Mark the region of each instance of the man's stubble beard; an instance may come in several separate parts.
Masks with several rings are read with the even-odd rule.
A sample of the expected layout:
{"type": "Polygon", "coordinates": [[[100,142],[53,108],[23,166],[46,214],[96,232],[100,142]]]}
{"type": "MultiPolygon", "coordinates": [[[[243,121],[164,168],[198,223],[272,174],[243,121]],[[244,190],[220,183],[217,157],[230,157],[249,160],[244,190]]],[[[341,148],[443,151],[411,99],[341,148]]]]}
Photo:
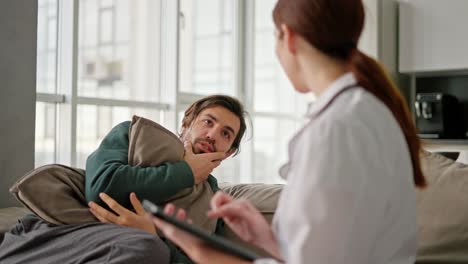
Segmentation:
{"type": "Polygon", "coordinates": [[[212,146],[213,150],[213,152],[217,152],[217,149],[215,145],[210,143],[209,140],[203,138],[199,138],[193,139],[190,133],[192,131],[192,127],[191,126],[185,130],[184,133],[181,134],[180,138],[182,142],[184,142],[188,140],[192,145],[192,150],[194,154],[197,154],[206,153],[200,149],[196,147],[196,143],[203,141],[208,143],[212,146]]]}
{"type": "Polygon", "coordinates": [[[185,141],[189,141],[192,145],[192,151],[194,154],[198,154],[203,153],[201,150],[196,147],[196,140],[193,140],[191,136],[188,135],[190,135],[191,127],[189,127],[181,134],[180,138],[183,144],[185,141]]]}

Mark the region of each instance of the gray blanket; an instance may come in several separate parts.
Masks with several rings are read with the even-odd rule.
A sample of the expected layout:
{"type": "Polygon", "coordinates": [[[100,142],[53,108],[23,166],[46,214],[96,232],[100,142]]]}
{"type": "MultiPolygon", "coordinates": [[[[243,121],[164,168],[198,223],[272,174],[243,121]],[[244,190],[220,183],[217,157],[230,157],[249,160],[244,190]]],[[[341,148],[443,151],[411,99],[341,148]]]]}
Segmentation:
{"type": "Polygon", "coordinates": [[[131,228],[126,228],[111,224],[96,223],[73,225],[62,225],[58,226],[47,223],[33,215],[27,215],[18,221],[17,225],[9,232],[5,233],[0,245],[0,263],[4,264],[11,263],[77,263],[169,263],[170,253],[168,248],[160,238],[143,231],[131,228]]]}

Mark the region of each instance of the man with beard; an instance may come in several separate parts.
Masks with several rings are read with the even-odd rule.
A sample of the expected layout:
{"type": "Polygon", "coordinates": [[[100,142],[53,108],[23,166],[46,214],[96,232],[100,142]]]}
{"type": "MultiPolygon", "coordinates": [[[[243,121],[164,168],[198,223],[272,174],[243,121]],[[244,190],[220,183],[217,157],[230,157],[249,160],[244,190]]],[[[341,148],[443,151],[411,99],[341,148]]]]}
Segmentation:
{"type": "MultiPolygon", "coordinates": [[[[130,192],[145,193],[145,198],[157,203],[162,202],[183,189],[207,181],[214,194],[219,190],[216,179],[210,174],[225,158],[238,153],[240,142],[244,134],[246,127],[244,116],[245,112],[241,103],[233,97],[221,95],[215,95],[203,98],[194,103],[185,111],[180,135],[180,141],[184,142],[185,152],[183,160],[173,163],[164,163],[155,167],[149,167],[129,166],[128,161],[129,137],[130,121],[124,122],[114,127],[104,139],[96,151],[88,157],[86,165],[86,198],[91,205],[91,212],[98,216],[95,212],[96,204],[106,207],[105,200],[111,197],[119,204],[131,209],[130,201],[134,206],[135,195],[128,196],[130,192]]],[[[171,262],[191,262],[174,246],[167,242],[170,249],[171,262]]],[[[222,233],[222,224],[219,220],[215,233],[222,233]]],[[[100,218],[101,222],[119,222],[100,218]]]]}

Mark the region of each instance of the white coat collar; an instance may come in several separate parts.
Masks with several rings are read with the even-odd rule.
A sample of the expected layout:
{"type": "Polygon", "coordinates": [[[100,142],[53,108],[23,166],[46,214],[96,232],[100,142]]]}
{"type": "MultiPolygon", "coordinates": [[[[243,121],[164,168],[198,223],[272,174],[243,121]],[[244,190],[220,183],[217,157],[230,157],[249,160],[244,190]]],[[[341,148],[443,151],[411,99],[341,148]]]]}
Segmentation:
{"type": "Polygon", "coordinates": [[[326,107],[327,107],[332,99],[339,93],[344,89],[357,84],[357,82],[352,72],[349,72],[344,74],[334,81],[317,99],[311,106],[308,110],[306,115],[309,119],[313,117],[322,111],[326,107]]]}
{"type": "MultiPolygon", "coordinates": [[[[306,116],[311,119],[314,117],[326,108],[336,96],[337,94],[346,89],[357,84],[357,82],[352,72],[349,72],[344,74],[334,81],[317,99],[308,110],[306,116]]],[[[280,177],[286,180],[290,170],[291,163],[289,160],[287,163],[280,167],[279,171],[280,177]]],[[[290,158],[292,154],[292,146],[291,142],[297,140],[297,138],[305,128],[305,125],[301,130],[297,132],[295,136],[290,140],[288,149],[289,153],[290,158]]]]}

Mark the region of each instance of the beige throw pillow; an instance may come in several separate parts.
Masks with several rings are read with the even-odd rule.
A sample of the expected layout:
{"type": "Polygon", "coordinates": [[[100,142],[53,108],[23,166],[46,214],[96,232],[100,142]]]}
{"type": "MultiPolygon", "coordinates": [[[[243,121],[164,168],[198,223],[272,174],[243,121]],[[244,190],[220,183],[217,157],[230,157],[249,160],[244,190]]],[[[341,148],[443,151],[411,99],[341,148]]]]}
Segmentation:
{"type": "Polygon", "coordinates": [[[174,162],[182,160],[184,153],[184,147],[179,138],[173,133],[157,123],[145,118],[137,116],[133,116],[129,132],[129,139],[128,162],[131,166],[157,166],[165,162],[174,162]]]}
{"type": "Polygon", "coordinates": [[[468,166],[455,162],[440,155],[427,152],[423,152],[421,156],[422,166],[423,172],[428,181],[429,185],[426,189],[418,191],[417,200],[418,226],[419,230],[418,245],[417,263],[468,263],[468,166]]]}
{"type": "MultiPolygon", "coordinates": [[[[262,214],[270,224],[274,215],[283,186],[282,184],[220,184],[221,189],[228,194],[237,199],[246,199],[252,203],[262,214]]],[[[250,248],[258,254],[262,256],[268,256],[268,254],[263,250],[243,241],[231,230],[226,226],[224,237],[243,246],[250,248]]]]}
{"type": "Polygon", "coordinates": [[[43,166],[33,170],[15,182],[10,191],[22,204],[28,208],[35,214],[46,221],[57,225],[64,224],[76,224],[81,223],[96,222],[97,220],[89,211],[84,194],[84,182],[85,174],[83,170],[68,167],[63,165],[52,164],[43,166]]]}
{"type": "MultiPolygon", "coordinates": [[[[182,160],[184,153],[184,146],[180,139],[174,134],[162,126],[150,120],[137,116],[133,116],[129,134],[129,148],[128,157],[129,165],[146,167],[159,165],[164,162],[173,162],[182,160]]],[[[173,203],[178,207],[186,210],[188,217],[192,220],[194,224],[210,232],[214,232],[216,228],[216,220],[211,220],[206,217],[206,213],[209,209],[209,203],[214,193],[209,185],[206,181],[192,187],[182,190],[178,193],[163,203],[173,203]]]]}

